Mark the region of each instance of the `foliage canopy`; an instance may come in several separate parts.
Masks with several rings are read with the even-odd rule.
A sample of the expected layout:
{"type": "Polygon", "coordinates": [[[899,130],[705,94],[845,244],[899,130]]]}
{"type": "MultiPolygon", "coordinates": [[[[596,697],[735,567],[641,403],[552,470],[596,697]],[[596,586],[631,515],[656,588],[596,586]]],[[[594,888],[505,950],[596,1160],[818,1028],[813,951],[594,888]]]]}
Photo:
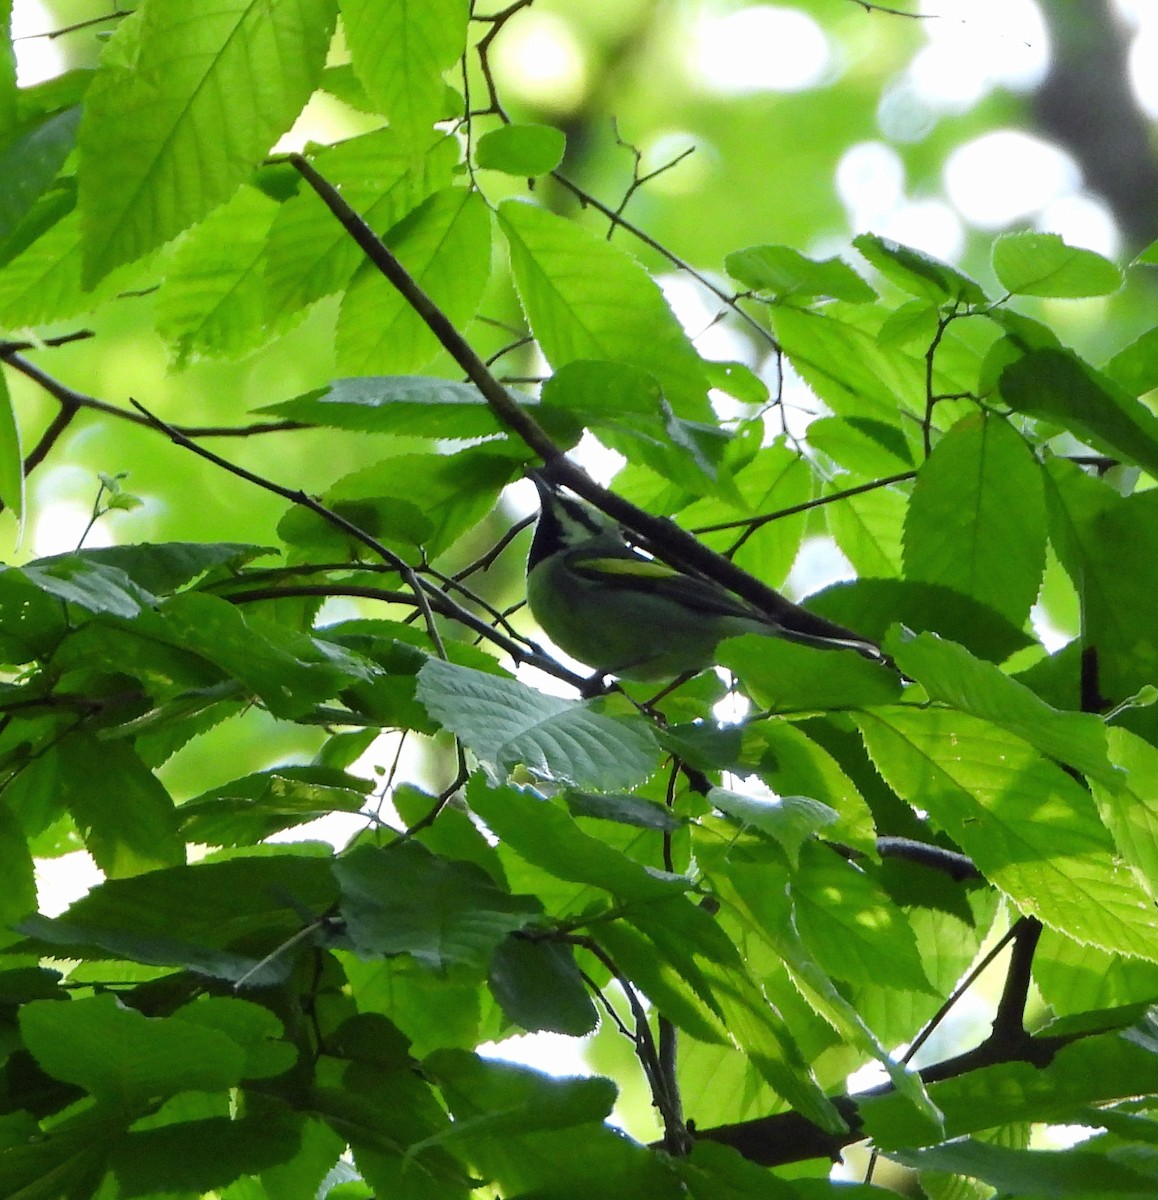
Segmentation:
{"type": "MultiPolygon", "coordinates": [[[[1144,260],[1124,269],[1049,232],[1008,232],[971,273],[867,230],[841,255],[750,237],[686,263],[624,205],[650,195],[640,161],[619,207],[577,184],[583,130],[506,100],[490,54],[529,5],[485,16],[462,0],[383,4],[368,0],[148,0],[114,17],[97,65],[17,88],[10,43],[0,63],[5,191],[0,201],[0,351],[13,392],[0,397],[0,500],[30,528],[62,498],[36,486],[46,471],[105,457],[81,544],[47,556],[16,549],[0,575],[0,1194],[28,1200],[210,1195],[226,1200],[608,1196],[799,1199],[880,1193],[829,1181],[830,1161],[857,1140],[918,1173],[928,1196],[1152,1196],[1158,1188],[1158,922],[1158,624],[1158,421],[1146,399],[1158,383],[1158,328],[1118,298],[1153,295],[1144,260]],[[850,564],[850,578],[809,595],[807,608],[881,642],[891,665],[748,635],[721,646],[720,666],[655,700],[640,684],[601,692],[540,643],[519,605],[524,538],[505,490],[543,460],[629,528],[666,516],[769,587],[784,587],[803,550],[826,538],[850,564]],[[589,1036],[596,1075],[555,1077],[478,1052],[521,1031],[589,1036]],[[742,351],[727,361],[690,336],[669,303],[673,272],[707,296],[742,351]],[[39,900],[34,866],[84,848],[102,880],[60,913],[39,900]],[[912,1056],[998,963],[992,1010],[912,1056]],[[1105,305],[1113,346],[1069,336],[1073,300],[1105,305]],[[587,434],[623,458],[609,497],[572,463],[592,461],[587,434]],[[1077,1149],[1029,1149],[1033,1124],[1079,1124],[1092,1133],[1077,1149]],[[321,817],[345,820],[341,845],[286,837],[321,817]],[[308,101],[305,148],[280,147],[308,101]],[[850,1093],[849,1076],[873,1063],[881,1083],[850,1093]]],[[[861,12],[884,35],[908,43],[911,23],[861,12]]]]}

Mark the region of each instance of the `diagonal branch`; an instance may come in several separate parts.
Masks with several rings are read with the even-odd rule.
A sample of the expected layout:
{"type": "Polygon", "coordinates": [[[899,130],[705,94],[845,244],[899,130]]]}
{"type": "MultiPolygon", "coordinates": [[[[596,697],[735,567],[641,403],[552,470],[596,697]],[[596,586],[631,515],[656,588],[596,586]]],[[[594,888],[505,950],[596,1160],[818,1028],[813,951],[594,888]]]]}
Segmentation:
{"type": "Polygon", "coordinates": [[[132,404],[147,418],[148,423],[166,433],[175,444],[194,453],[226,471],[263,489],[304,507],[364,545],[399,572],[408,585],[423,616],[427,631],[440,657],[445,658],[446,652],[436,624],[427,591],[412,567],[365,531],[299,489],[290,489],[238,465],[198,445],[187,436],[151,413],[137,401],[131,400],[132,404]]]}
{"type": "Polygon", "coordinates": [[[501,384],[461,334],[342,195],[301,154],[288,157],[377,269],[390,281],[424,321],[482,395],[497,418],[543,460],[552,482],[564,485],[611,516],[646,542],[649,550],[671,566],[710,576],[772,617],[786,633],[840,642],[875,661],[885,661],[877,645],[844,627],[805,610],[709,548],[670,521],[658,518],[596,484],[580,467],[570,461],[536,421],[501,384]]]}
{"type": "MultiPolygon", "coordinates": [[[[66,408],[92,410],[144,427],[156,427],[155,423],[141,413],[130,411],[75,390],[60,382],[12,348],[14,343],[0,349],[0,359],[34,382],[66,408]]],[[[245,437],[263,433],[299,430],[309,427],[299,422],[289,421],[254,422],[244,426],[217,425],[199,426],[171,426],[185,437],[245,437]]]]}

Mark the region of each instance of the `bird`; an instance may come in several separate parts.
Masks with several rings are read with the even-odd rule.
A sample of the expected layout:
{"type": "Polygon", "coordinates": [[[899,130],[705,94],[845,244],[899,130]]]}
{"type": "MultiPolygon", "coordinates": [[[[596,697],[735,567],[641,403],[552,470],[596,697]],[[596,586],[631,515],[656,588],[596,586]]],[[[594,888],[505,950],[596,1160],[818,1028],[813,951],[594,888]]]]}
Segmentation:
{"type": "MultiPolygon", "coordinates": [[[[559,649],[597,673],[635,681],[670,680],[689,673],[697,673],[714,664],[718,644],[726,638],[755,632],[825,648],[849,648],[878,660],[881,654],[873,644],[838,626],[822,622],[831,633],[791,628],[705,576],[677,569],[643,553],[629,542],[620,526],[605,514],[562,490],[534,469],[528,472],[539,492],[540,510],[527,561],[527,601],[538,626],[559,649]]],[[[804,613],[806,619],[817,624],[821,620],[804,613]]]]}

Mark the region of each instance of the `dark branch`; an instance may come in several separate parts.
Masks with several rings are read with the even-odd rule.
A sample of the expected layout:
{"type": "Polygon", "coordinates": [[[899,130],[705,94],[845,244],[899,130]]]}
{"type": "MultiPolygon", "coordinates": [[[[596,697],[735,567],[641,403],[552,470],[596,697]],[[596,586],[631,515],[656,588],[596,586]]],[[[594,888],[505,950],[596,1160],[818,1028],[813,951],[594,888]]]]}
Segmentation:
{"type": "MultiPolygon", "coordinates": [[[[140,413],[129,411],[70,388],[45,372],[15,351],[16,342],[0,348],[0,359],[37,384],[62,405],[78,409],[90,409],[144,427],[156,427],[155,423],[140,413]]],[[[269,432],[280,432],[309,428],[299,422],[281,421],[277,422],[258,422],[243,426],[170,426],[184,437],[246,437],[269,432]]],[[[76,340],[77,335],[72,335],[71,340],[76,340]]]]}
{"type": "Polygon", "coordinates": [[[571,462],[490,371],[453,324],[420,287],[393,254],[333,186],[302,155],[291,155],[288,160],[295,166],[375,266],[390,281],[424,321],[482,395],[497,418],[543,460],[554,483],[563,484],[643,538],[655,555],[675,567],[708,575],[770,615],[788,632],[846,642],[864,656],[883,662],[878,646],[847,629],[799,607],[671,522],[657,518],[598,485],[580,468],[571,462]]]}

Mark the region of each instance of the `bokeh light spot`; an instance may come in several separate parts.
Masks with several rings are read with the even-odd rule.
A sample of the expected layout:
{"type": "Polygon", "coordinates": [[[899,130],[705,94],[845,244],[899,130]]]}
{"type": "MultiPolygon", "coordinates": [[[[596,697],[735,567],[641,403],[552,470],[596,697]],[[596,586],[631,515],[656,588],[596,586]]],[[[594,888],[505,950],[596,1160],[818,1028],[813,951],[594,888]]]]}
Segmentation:
{"type": "Polygon", "coordinates": [[[799,91],[816,85],[826,78],[832,53],[825,33],[812,17],[796,9],[766,5],[756,5],[722,16],[708,16],[699,23],[694,39],[694,72],[706,90],[726,95],[760,91],[799,91]]]}
{"type": "Polygon", "coordinates": [[[997,229],[1034,215],[1062,196],[1077,190],[1081,183],[1080,171],[1071,156],[1055,145],[1018,130],[1007,129],[990,132],[960,146],[949,156],[943,171],[944,186],[951,202],[968,222],[982,229],[997,229]]]}

